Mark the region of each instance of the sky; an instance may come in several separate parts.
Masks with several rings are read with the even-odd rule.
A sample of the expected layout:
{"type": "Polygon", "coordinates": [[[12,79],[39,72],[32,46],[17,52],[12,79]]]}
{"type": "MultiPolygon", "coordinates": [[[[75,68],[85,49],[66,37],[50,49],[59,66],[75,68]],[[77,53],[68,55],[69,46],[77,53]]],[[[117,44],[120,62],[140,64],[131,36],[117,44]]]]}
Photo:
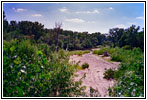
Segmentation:
{"type": "Polygon", "coordinates": [[[65,30],[69,30],[81,32],[86,32],[93,33],[95,32],[108,33],[109,29],[118,27],[119,28],[127,28],[133,24],[133,25],[140,26],[141,30],[144,26],[144,3],[94,3],[60,3],[56,2],[58,3],[3,3],[3,11],[5,12],[6,18],[9,22],[13,20],[18,21],[37,21],[41,23],[46,27],[44,28],[54,28],[55,26],[55,22],[59,22],[62,23],[62,28],[65,30]]]}

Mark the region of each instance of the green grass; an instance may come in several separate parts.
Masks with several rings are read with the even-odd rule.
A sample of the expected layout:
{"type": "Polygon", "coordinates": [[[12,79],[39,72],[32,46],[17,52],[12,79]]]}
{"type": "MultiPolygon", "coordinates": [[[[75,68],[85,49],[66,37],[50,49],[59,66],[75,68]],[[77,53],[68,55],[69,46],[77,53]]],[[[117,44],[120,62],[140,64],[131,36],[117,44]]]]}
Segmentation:
{"type": "Polygon", "coordinates": [[[101,47],[100,50],[93,50],[93,54],[103,55],[105,51],[106,52],[111,53],[113,52],[112,49],[111,49],[108,47],[101,47]]]}
{"type": "Polygon", "coordinates": [[[83,54],[90,53],[90,51],[88,50],[78,50],[74,51],[71,51],[67,54],[71,55],[75,55],[82,56],[83,54]]]}
{"type": "Polygon", "coordinates": [[[93,50],[93,54],[95,54],[102,55],[104,52],[105,51],[101,49],[99,50],[93,50]]]}

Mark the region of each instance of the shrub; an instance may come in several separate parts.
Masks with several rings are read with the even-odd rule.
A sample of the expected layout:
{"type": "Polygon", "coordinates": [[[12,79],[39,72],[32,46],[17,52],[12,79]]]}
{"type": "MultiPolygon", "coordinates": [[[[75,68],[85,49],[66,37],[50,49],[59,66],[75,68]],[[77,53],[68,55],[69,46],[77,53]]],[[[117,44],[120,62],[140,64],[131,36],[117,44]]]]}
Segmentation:
{"type": "Polygon", "coordinates": [[[115,48],[108,48],[108,50],[107,51],[111,54],[115,53],[119,50],[121,49],[117,47],[115,48]]]}
{"type": "Polygon", "coordinates": [[[104,52],[104,50],[102,49],[98,50],[93,50],[93,54],[95,54],[102,55],[104,52]]]}
{"type": "Polygon", "coordinates": [[[121,62],[122,60],[122,56],[118,54],[114,53],[116,54],[112,54],[111,56],[112,58],[112,62],[113,61],[121,62]]]}
{"type": "Polygon", "coordinates": [[[93,89],[91,86],[90,88],[90,97],[101,97],[100,92],[99,93],[98,89],[93,89]]]}
{"type": "Polygon", "coordinates": [[[38,44],[37,48],[38,46],[38,50],[41,50],[47,57],[51,56],[52,51],[53,52],[50,47],[50,46],[44,43],[40,44],[38,44]]]}
{"type": "Polygon", "coordinates": [[[82,69],[84,69],[89,68],[89,64],[88,63],[84,63],[83,65],[82,63],[82,69]]]}
{"type": "Polygon", "coordinates": [[[75,51],[71,51],[70,50],[69,55],[75,55],[82,56],[83,54],[90,53],[90,51],[88,50],[80,51],[82,50],[79,50],[75,51]]]}
{"type": "Polygon", "coordinates": [[[113,88],[109,89],[109,94],[110,96],[121,97],[143,97],[144,95],[144,56],[142,50],[138,48],[134,48],[131,50],[127,50],[119,48],[118,48],[114,50],[116,51],[114,52],[113,52],[111,56],[112,56],[113,60],[117,61],[121,61],[121,63],[117,70],[115,72],[113,77],[117,80],[117,83],[113,88]]]}
{"type": "Polygon", "coordinates": [[[132,49],[133,48],[129,45],[126,45],[121,48],[128,50],[132,49]]]}
{"type": "Polygon", "coordinates": [[[84,54],[89,53],[90,53],[90,50],[86,50],[85,49],[84,54]]]}
{"type": "Polygon", "coordinates": [[[109,79],[107,80],[112,79],[114,78],[114,76],[115,71],[114,70],[110,68],[111,69],[106,70],[104,74],[104,78],[109,79]]]}
{"type": "Polygon", "coordinates": [[[93,50],[92,54],[93,52],[93,54],[97,54],[98,50],[93,50]]]}
{"type": "Polygon", "coordinates": [[[53,57],[47,58],[47,57],[44,50],[43,52],[40,46],[39,45],[40,50],[38,50],[38,47],[34,44],[30,43],[30,41],[26,40],[19,41],[17,40],[13,40],[9,42],[5,41],[4,40],[3,51],[3,80],[3,96],[6,97],[41,97],[66,96],[77,96],[82,94],[83,89],[80,85],[80,82],[74,82],[73,79],[74,72],[75,70],[73,65],[68,64],[68,60],[64,51],[62,51],[62,50],[55,54],[54,53],[50,54],[53,57]]]}

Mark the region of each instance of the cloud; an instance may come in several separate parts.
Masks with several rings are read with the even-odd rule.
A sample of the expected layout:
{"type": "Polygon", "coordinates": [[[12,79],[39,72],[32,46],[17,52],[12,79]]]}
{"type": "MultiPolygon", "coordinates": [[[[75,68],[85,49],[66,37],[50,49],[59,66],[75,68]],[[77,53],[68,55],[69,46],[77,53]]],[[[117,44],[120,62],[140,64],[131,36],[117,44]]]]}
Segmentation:
{"type": "Polygon", "coordinates": [[[78,11],[75,13],[80,14],[99,14],[99,11],[98,10],[94,10],[92,11],[78,11]]]}
{"type": "Polygon", "coordinates": [[[136,19],[144,19],[144,17],[140,16],[141,17],[136,17],[136,19]]]}
{"type": "Polygon", "coordinates": [[[43,15],[39,14],[34,14],[31,16],[36,17],[41,17],[43,15]]]}
{"type": "Polygon", "coordinates": [[[123,24],[119,24],[117,25],[113,26],[116,28],[125,28],[127,27],[123,24]]]}
{"type": "Polygon", "coordinates": [[[71,19],[65,19],[65,21],[69,22],[78,23],[82,23],[86,22],[82,19],[75,18],[71,19]]]}
{"type": "Polygon", "coordinates": [[[95,10],[91,13],[99,14],[99,11],[97,10],[95,10]]]}
{"type": "Polygon", "coordinates": [[[19,8],[11,8],[16,12],[22,12],[27,11],[27,9],[19,8]]]}
{"type": "Polygon", "coordinates": [[[67,12],[69,10],[65,7],[61,8],[58,10],[61,12],[67,12]]]}
{"type": "Polygon", "coordinates": [[[110,7],[107,9],[112,10],[115,8],[110,7]]]}
{"type": "Polygon", "coordinates": [[[93,21],[87,21],[87,23],[90,23],[93,24],[97,22],[93,21]]]}

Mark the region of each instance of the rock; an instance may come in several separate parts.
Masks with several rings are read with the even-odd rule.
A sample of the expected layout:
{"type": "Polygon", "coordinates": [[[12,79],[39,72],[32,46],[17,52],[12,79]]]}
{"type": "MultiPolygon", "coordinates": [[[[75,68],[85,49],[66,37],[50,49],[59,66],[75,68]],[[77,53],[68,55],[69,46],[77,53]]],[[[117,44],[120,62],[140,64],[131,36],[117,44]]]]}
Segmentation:
{"type": "Polygon", "coordinates": [[[108,52],[104,52],[103,56],[104,55],[106,57],[110,56],[109,55],[108,52]]]}

